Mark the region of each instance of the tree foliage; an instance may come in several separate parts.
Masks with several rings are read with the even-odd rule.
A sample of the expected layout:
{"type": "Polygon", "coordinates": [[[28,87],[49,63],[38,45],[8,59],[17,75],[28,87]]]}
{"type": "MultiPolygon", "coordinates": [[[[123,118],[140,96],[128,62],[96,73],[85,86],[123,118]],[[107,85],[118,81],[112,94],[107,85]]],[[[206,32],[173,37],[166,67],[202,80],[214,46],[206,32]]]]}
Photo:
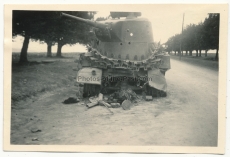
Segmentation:
{"type": "Polygon", "coordinates": [[[14,10],[13,12],[12,31],[12,36],[14,37],[18,35],[20,35],[24,37],[24,40],[23,45],[21,51],[20,58],[20,62],[27,62],[27,51],[30,39],[32,39],[37,40],[37,36],[38,36],[40,32],[40,28],[44,25],[45,25],[44,16],[41,12],[29,11],[14,10]]]}
{"type": "Polygon", "coordinates": [[[197,52],[196,56],[197,56],[201,56],[201,49],[202,50],[206,50],[206,52],[210,49],[216,49],[216,55],[215,59],[218,60],[219,42],[219,26],[220,14],[216,13],[210,13],[206,19],[202,22],[196,25],[195,24],[191,24],[186,27],[183,32],[184,33],[173,35],[175,36],[170,37],[166,43],[167,47],[167,51],[170,52],[174,51],[175,52],[180,52],[180,46],[182,51],[190,52],[189,55],[192,55],[192,51],[194,50],[197,52]],[[198,55],[198,51],[200,54],[198,55]]]}
{"type": "Polygon", "coordinates": [[[98,21],[104,21],[108,19],[107,17],[99,17],[95,20],[98,21]]]}
{"type": "MultiPolygon", "coordinates": [[[[61,20],[57,21],[55,21],[56,25],[55,29],[53,29],[54,35],[54,39],[55,40],[51,39],[56,42],[58,44],[57,55],[57,56],[61,56],[61,50],[62,46],[67,45],[65,44],[73,45],[77,43],[84,44],[86,44],[90,42],[90,36],[89,34],[91,26],[90,28],[90,26],[86,24],[76,20],[63,17],[61,20]]],[[[86,19],[92,19],[94,15],[94,13],[90,12],[75,12],[71,11],[73,12],[64,12],[78,17],[80,17],[86,19]]]]}
{"type": "MultiPolygon", "coordinates": [[[[31,11],[13,10],[13,15],[12,30],[13,28],[12,35],[14,37],[20,35],[24,37],[24,40],[20,56],[20,62],[27,62],[27,52],[30,39],[44,43],[47,43],[47,51],[50,51],[49,57],[51,54],[51,46],[58,43],[57,56],[61,56],[61,50],[62,46],[67,45],[65,44],[73,45],[77,43],[85,44],[89,41],[88,34],[90,27],[81,22],[70,19],[64,18],[60,16],[61,11],[31,11]]],[[[88,19],[93,18],[95,12],[68,11],[67,13],[65,10],[65,13],[88,19]]]]}

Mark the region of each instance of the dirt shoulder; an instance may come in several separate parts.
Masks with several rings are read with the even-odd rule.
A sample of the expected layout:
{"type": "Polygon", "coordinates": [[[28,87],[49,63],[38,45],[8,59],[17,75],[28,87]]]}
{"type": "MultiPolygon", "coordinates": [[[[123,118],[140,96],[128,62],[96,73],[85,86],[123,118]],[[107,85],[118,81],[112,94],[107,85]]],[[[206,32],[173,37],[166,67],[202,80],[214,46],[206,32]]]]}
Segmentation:
{"type": "Polygon", "coordinates": [[[32,54],[28,57],[31,62],[24,64],[19,64],[17,58],[13,55],[12,72],[12,107],[20,101],[28,98],[32,99],[46,92],[52,91],[64,88],[69,88],[70,86],[74,86],[74,81],[76,77],[76,72],[73,71],[76,69],[76,64],[74,61],[78,55],[78,54],[68,57],[58,58],[54,57],[52,58],[48,58],[43,55],[32,54]]]}

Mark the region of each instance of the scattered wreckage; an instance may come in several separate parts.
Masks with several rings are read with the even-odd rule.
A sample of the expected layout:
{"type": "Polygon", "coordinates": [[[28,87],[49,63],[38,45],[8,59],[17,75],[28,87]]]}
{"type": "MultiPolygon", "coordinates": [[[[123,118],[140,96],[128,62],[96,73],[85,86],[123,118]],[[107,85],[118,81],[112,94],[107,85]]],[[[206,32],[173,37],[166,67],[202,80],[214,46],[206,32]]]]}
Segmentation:
{"type": "MultiPolygon", "coordinates": [[[[110,16],[111,18],[104,21],[93,21],[62,13],[62,16],[74,19],[87,24],[93,27],[91,43],[87,53],[80,54],[80,57],[78,61],[78,66],[80,69],[77,74],[76,81],[79,83],[84,84],[83,93],[83,97],[89,97],[96,96],[100,93],[105,94],[113,93],[113,97],[117,97],[117,103],[121,103],[125,100],[134,101],[137,97],[136,92],[140,92],[145,95],[147,100],[151,100],[152,97],[165,97],[166,95],[167,86],[165,78],[165,74],[168,69],[170,69],[170,56],[164,51],[162,46],[158,47],[153,43],[152,24],[148,19],[137,17],[142,15],[140,12],[110,12],[110,16]]],[[[110,103],[116,103],[115,101],[110,103]]]]}

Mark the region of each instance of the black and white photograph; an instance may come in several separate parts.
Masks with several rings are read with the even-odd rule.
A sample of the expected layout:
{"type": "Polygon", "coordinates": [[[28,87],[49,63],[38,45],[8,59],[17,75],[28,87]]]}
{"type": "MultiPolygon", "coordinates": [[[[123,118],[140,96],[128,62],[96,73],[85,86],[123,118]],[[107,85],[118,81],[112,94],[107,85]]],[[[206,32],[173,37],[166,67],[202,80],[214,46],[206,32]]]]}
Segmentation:
{"type": "Polygon", "coordinates": [[[226,74],[227,38],[227,18],[228,6],[224,4],[170,4],[132,4],[126,5],[59,5],[55,6],[41,5],[11,5],[5,6],[5,21],[9,24],[5,28],[7,39],[5,50],[5,70],[4,97],[4,116],[6,121],[4,126],[5,150],[34,151],[50,151],[121,152],[197,153],[224,153],[225,137],[226,74]],[[7,109],[9,114],[5,114],[7,109]]]}

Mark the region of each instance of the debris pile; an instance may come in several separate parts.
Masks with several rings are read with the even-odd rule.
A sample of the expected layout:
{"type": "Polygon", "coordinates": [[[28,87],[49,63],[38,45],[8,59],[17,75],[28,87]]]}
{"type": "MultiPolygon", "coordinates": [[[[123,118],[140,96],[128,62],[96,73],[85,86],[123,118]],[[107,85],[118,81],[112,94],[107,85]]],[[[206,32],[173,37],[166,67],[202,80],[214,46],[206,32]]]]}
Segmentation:
{"type": "Polygon", "coordinates": [[[103,101],[103,94],[100,93],[98,97],[91,97],[90,96],[89,101],[92,102],[86,105],[89,109],[90,108],[98,105],[105,106],[108,111],[113,114],[113,112],[108,108],[111,107],[110,104],[106,103],[108,102],[103,101]]]}
{"type": "MultiPolygon", "coordinates": [[[[125,100],[129,100],[133,102],[135,102],[139,99],[135,92],[131,89],[126,81],[122,81],[124,82],[121,82],[120,86],[120,90],[119,90],[116,92],[115,92],[109,96],[109,101],[113,101],[112,102],[115,100],[116,102],[116,99],[118,103],[122,103],[125,100]]],[[[115,101],[114,103],[116,103],[115,101]]]]}
{"type": "Polygon", "coordinates": [[[97,98],[96,96],[92,97],[89,98],[90,104],[89,102],[86,106],[89,108],[99,105],[106,107],[106,108],[109,112],[113,114],[113,112],[108,108],[117,108],[121,107],[125,110],[129,110],[131,108],[132,104],[132,103],[137,102],[138,98],[138,97],[135,92],[128,88],[121,88],[119,91],[115,92],[107,97],[100,93],[97,98]]]}
{"type": "MultiPolygon", "coordinates": [[[[119,90],[118,90],[113,93],[109,95],[104,96],[103,94],[99,93],[100,94],[92,97],[91,97],[87,100],[88,102],[89,103],[85,102],[87,108],[89,109],[96,106],[104,106],[111,114],[115,114],[109,109],[112,108],[118,108],[122,107],[125,110],[129,110],[132,106],[135,103],[139,102],[141,98],[132,90],[126,81],[122,81],[124,82],[120,82],[119,86],[120,86],[119,90]]],[[[71,103],[75,103],[79,102],[79,99],[77,98],[70,97],[63,102],[63,103],[67,104],[71,103]]],[[[147,101],[152,101],[153,99],[153,97],[148,95],[143,91],[142,96],[143,99],[147,101]]],[[[79,85],[78,83],[77,85],[79,85]]]]}
{"type": "Polygon", "coordinates": [[[115,102],[117,99],[117,102],[121,103],[125,100],[135,101],[134,102],[138,99],[138,97],[135,92],[130,89],[120,89],[120,90],[110,95],[109,100],[110,101],[114,101],[115,98],[115,102]]]}
{"type": "Polygon", "coordinates": [[[125,82],[121,82],[119,90],[107,96],[102,96],[104,95],[100,93],[98,96],[90,97],[89,100],[91,102],[86,105],[89,108],[91,108],[95,106],[100,105],[106,107],[106,108],[109,112],[113,114],[113,112],[108,108],[117,108],[121,107],[125,110],[129,110],[131,108],[132,104],[138,102],[139,100],[139,98],[135,92],[131,89],[127,83],[127,82],[123,81],[125,82]]]}

